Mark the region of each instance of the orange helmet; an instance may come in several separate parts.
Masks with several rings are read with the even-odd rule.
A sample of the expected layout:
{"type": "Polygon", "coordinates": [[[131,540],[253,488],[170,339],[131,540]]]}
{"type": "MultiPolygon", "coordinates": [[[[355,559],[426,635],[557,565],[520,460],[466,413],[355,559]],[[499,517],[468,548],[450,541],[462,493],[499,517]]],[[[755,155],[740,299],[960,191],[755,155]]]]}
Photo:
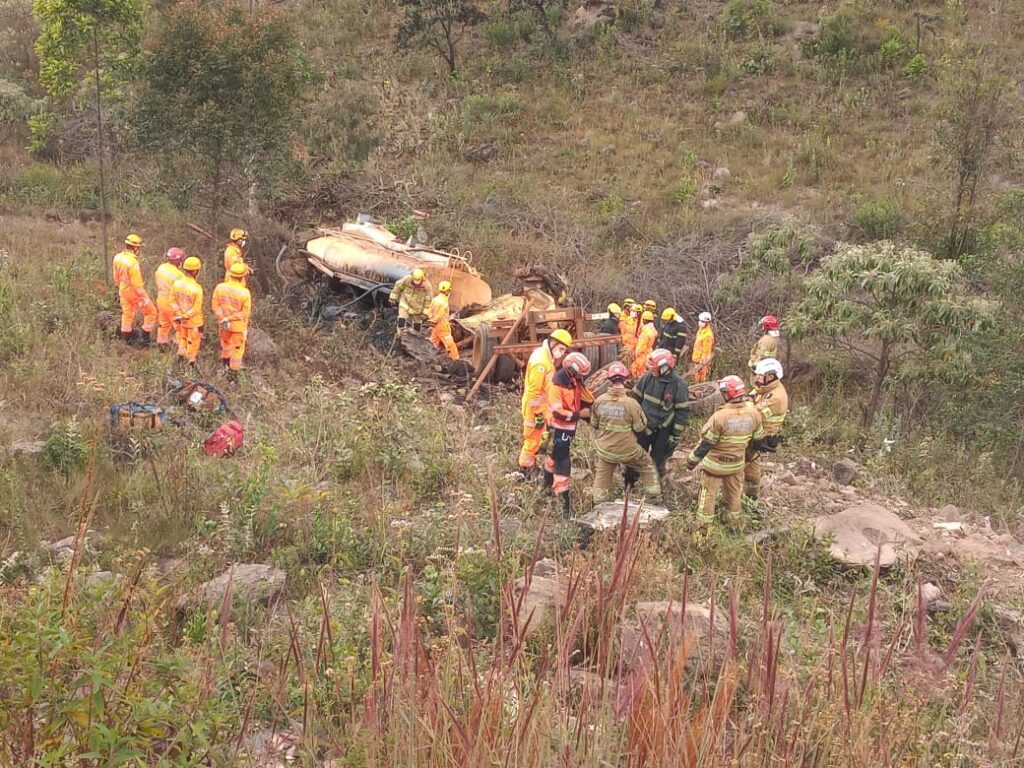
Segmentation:
{"type": "Polygon", "coordinates": [[[170,247],[166,253],[166,257],[167,261],[175,265],[180,265],[186,257],[186,253],[181,247],[170,247]]]}
{"type": "Polygon", "coordinates": [[[611,363],[606,370],[606,378],[612,382],[623,382],[629,379],[629,371],[625,365],[622,362],[616,361],[611,363]]]}
{"type": "Polygon", "coordinates": [[[660,348],[653,351],[648,358],[647,362],[647,366],[653,373],[659,373],[663,366],[667,366],[671,369],[675,367],[676,361],[675,356],[668,350],[660,348]]]}
{"type": "Polygon", "coordinates": [[[748,391],[746,383],[738,376],[734,375],[730,375],[723,378],[719,384],[719,390],[722,394],[725,401],[729,402],[742,396],[746,395],[748,391]]]}
{"type": "Polygon", "coordinates": [[[760,321],[760,325],[764,331],[779,330],[779,322],[776,316],[772,315],[766,315],[760,321]]]}
{"type": "Polygon", "coordinates": [[[579,378],[587,377],[591,370],[591,364],[587,357],[581,352],[571,352],[564,357],[562,364],[562,368],[574,373],[579,378]]]}

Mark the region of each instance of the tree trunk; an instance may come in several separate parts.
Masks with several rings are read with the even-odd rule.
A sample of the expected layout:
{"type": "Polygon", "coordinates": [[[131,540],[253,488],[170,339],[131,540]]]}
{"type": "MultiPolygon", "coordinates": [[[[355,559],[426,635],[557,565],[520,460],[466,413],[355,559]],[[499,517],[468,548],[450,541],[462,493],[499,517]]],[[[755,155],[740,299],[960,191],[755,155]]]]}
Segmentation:
{"type": "Polygon", "coordinates": [[[103,255],[105,275],[108,283],[112,280],[112,265],[109,257],[107,224],[108,214],[106,195],[104,159],[103,131],[101,101],[100,62],[98,35],[98,24],[93,25],[93,35],[94,81],[95,88],[97,133],[96,140],[96,151],[99,177],[101,236],[102,241],[101,250],[103,255]]]}
{"type": "Polygon", "coordinates": [[[891,342],[883,340],[882,347],[877,365],[870,399],[865,409],[862,425],[863,429],[870,429],[873,425],[880,407],[884,383],[888,375],[890,364],[891,342]]]}
{"type": "Polygon", "coordinates": [[[214,155],[213,170],[213,191],[212,208],[211,231],[216,239],[216,233],[219,227],[220,219],[220,189],[222,182],[222,152],[219,145],[214,155]]]}

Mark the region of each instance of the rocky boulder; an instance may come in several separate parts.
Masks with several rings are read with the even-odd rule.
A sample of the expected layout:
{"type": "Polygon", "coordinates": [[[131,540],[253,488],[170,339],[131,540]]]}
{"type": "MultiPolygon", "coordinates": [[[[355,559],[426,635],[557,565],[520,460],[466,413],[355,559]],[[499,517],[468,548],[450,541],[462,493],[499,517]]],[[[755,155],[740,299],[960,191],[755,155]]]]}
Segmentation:
{"type": "Polygon", "coordinates": [[[861,466],[850,458],[844,458],[835,464],[833,471],[833,475],[837,483],[841,485],[852,485],[861,472],[861,466]]]}
{"type": "Polygon", "coordinates": [[[222,603],[230,585],[233,603],[242,602],[260,603],[267,606],[280,598],[283,593],[286,581],[286,575],[284,571],[265,564],[235,564],[222,574],[201,585],[190,595],[179,598],[177,605],[179,610],[194,610],[217,607],[222,603]]]}
{"type": "Polygon", "coordinates": [[[658,659],[664,659],[684,641],[690,646],[685,664],[688,671],[707,671],[712,673],[718,669],[728,650],[729,626],[726,617],[716,608],[713,618],[710,607],[694,603],[683,605],[670,601],[638,602],[635,607],[635,618],[623,622],[620,637],[620,652],[625,670],[646,666],[658,659]]]}
{"type": "Polygon", "coordinates": [[[599,26],[606,26],[614,23],[616,17],[615,6],[601,0],[588,0],[584,4],[578,7],[574,13],[570,25],[571,32],[582,33],[599,26]]]}
{"type": "Polygon", "coordinates": [[[264,330],[250,326],[246,342],[245,357],[251,363],[259,365],[275,365],[279,359],[278,348],[270,335],[264,330]]]}
{"type": "Polygon", "coordinates": [[[528,584],[526,575],[518,579],[515,585],[515,595],[517,604],[522,602],[516,617],[521,631],[525,628],[525,632],[528,636],[554,623],[559,610],[564,610],[567,598],[567,586],[566,581],[557,563],[553,560],[545,558],[535,562],[528,584]]]}
{"type": "Polygon", "coordinates": [[[866,503],[851,507],[837,514],[818,517],[812,523],[814,536],[820,541],[830,541],[830,554],[838,562],[845,565],[872,566],[880,548],[880,567],[887,568],[902,560],[915,557],[919,550],[920,540],[912,529],[896,515],[877,504],[866,503]]]}
{"type": "MultiPolygon", "coordinates": [[[[623,515],[624,500],[597,503],[588,514],[577,519],[578,524],[592,531],[599,531],[613,529],[617,529],[620,525],[623,515]]],[[[664,519],[670,514],[670,510],[663,506],[647,503],[641,504],[630,502],[627,514],[627,525],[632,525],[639,515],[639,527],[644,528],[649,527],[652,523],[664,519]]]]}

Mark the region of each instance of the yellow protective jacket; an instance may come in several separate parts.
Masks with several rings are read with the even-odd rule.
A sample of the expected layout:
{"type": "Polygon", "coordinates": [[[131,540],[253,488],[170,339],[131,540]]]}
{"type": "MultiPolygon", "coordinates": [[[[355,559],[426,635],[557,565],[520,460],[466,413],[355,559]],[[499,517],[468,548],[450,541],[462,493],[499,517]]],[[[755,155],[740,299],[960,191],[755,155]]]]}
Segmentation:
{"type": "Polygon", "coordinates": [[[431,302],[428,312],[427,318],[429,323],[437,328],[441,334],[450,333],[451,329],[449,319],[449,299],[447,295],[443,293],[438,293],[431,302]]]}
{"type": "Polygon", "coordinates": [[[719,476],[731,475],[744,469],[746,452],[752,441],[761,441],[764,437],[762,414],[749,400],[738,400],[726,404],[718,409],[701,428],[701,443],[690,452],[689,460],[700,465],[702,470],[712,475],[719,476]]]}
{"type": "Polygon", "coordinates": [[[157,269],[154,274],[154,278],[157,290],[157,305],[163,307],[170,307],[171,293],[175,282],[183,277],[184,274],[181,269],[171,262],[164,262],[157,269]]]}
{"type": "Polygon", "coordinates": [[[761,360],[769,357],[778,358],[778,337],[766,332],[755,344],[751,351],[748,362],[748,366],[753,369],[756,363],[761,360]]]}
{"type": "Polygon", "coordinates": [[[542,416],[545,422],[549,421],[550,417],[547,394],[550,383],[556,369],[555,362],[546,340],[536,349],[531,354],[526,366],[524,378],[524,387],[522,399],[522,414],[524,425],[533,426],[537,415],[542,416]]]}
{"type": "Polygon", "coordinates": [[[226,331],[246,333],[251,313],[251,293],[237,278],[220,283],[215,287],[211,301],[211,308],[220,326],[226,320],[228,323],[226,331]]]}
{"type": "Polygon", "coordinates": [[[652,321],[643,326],[638,335],[635,347],[635,356],[631,372],[635,378],[643,374],[646,365],[647,359],[655,347],[659,333],[658,329],[652,321]]]}
{"type": "MultiPolygon", "coordinates": [[[[238,244],[233,241],[229,241],[225,246],[224,253],[224,268],[226,277],[229,274],[231,266],[236,263],[244,263],[244,256],[242,248],[238,244]]],[[[251,271],[247,265],[247,273],[251,271]]]]}
{"type": "Polygon", "coordinates": [[[711,326],[707,325],[698,329],[694,338],[693,348],[691,357],[691,361],[696,364],[706,364],[712,357],[716,340],[714,332],[711,326]]]}
{"type": "Polygon", "coordinates": [[[404,310],[407,315],[423,317],[427,315],[432,299],[433,289],[428,279],[424,279],[419,286],[414,284],[411,275],[406,275],[397,282],[391,292],[389,299],[392,303],[397,303],[400,310],[404,310]]]}
{"type": "Polygon", "coordinates": [[[624,387],[612,387],[596,400],[592,408],[591,425],[593,429],[597,456],[608,461],[617,462],[628,461],[636,457],[642,450],[637,442],[636,435],[644,432],[647,427],[647,419],[639,403],[631,397],[624,387]]]}
{"type": "Polygon", "coordinates": [[[131,251],[126,249],[117,253],[113,258],[113,278],[121,297],[140,301],[148,299],[140,265],[136,255],[131,251]]]}
{"type": "Polygon", "coordinates": [[[183,327],[192,328],[198,328],[204,326],[203,305],[203,287],[193,278],[186,273],[182,278],[175,282],[172,288],[171,302],[173,312],[182,318],[181,322],[183,327]]]}
{"type": "Polygon", "coordinates": [[[763,424],[763,429],[766,439],[776,436],[781,432],[788,410],[788,394],[781,380],[776,380],[762,387],[757,388],[754,395],[754,405],[761,413],[763,424]]]}

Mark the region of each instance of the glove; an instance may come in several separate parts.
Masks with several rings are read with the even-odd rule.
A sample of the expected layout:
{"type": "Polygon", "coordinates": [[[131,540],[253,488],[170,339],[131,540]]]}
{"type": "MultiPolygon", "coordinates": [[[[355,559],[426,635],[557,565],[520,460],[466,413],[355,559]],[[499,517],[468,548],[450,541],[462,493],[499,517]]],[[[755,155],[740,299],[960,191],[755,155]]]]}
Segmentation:
{"type": "Polygon", "coordinates": [[[580,417],[580,412],[576,411],[572,411],[569,415],[566,420],[571,423],[579,421],[580,417]]]}
{"type": "Polygon", "coordinates": [[[230,324],[230,320],[226,319],[222,319],[219,323],[220,328],[226,330],[229,328],[230,324]]]}
{"type": "Polygon", "coordinates": [[[674,448],[678,445],[679,441],[679,437],[675,435],[668,437],[667,444],[670,448],[674,448]]]}
{"type": "Polygon", "coordinates": [[[695,469],[699,465],[699,461],[689,456],[686,461],[686,465],[689,470],[695,469]]]}
{"type": "Polygon", "coordinates": [[[545,427],[545,420],[542,414],[535,414],[534,418],[533,427],[539,429],[545,427]]]}

